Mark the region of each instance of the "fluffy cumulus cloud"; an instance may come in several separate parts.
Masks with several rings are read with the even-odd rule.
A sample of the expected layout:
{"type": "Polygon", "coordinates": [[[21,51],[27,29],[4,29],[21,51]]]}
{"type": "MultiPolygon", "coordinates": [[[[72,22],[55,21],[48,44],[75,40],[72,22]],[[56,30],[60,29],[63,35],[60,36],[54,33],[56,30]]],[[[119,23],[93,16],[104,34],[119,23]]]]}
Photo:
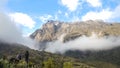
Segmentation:
{"type": "Polygon", "coordinates": [[[27,27],[31,29],[35,27],[35,23],[36,23],[30,16],[24,13],[15,12],[17,13],[13,13],[9,14],[9,15],[14,22],[21,25],[25,27],[27,27]]]}
{"type": "Polygon", "coordinates": [[[100,0],[86,0],[87,4],[88,3],[93,7],[98,7],[102,6],[102,4],[100,0]]]}
{"type": "Polygon", "coordinates": [[[107,21],[118,18],[120,17],[119,10],[120,12],[120,5],[119,5],[114,9],[112,10],[104,9],[98,12],[92,11],[91,11],[87,13],[83,16],[82,15],[82,19],[80,19],[84,21],[87,20],[98,20],[96,19],[107,21]]]}
{"type": "MultiPolygon", "coordinates": [[[[101,7],[102,6],[102,2],[100,0],[61,0],[62,5],[66,6],[70,11],[75,11],[79,5],[80,5],[80,1],[83,2],[86,2],[93,7],[101,7]]],[[[81,4],[84,5],[82,3],[81,4]]]]}
{"type": "Polygon", "coordinates": [[[70,11],[75,11],[77,8],[79,4],[79,0],[61,0],[62,5],[66,6],[70,11]]]}
{"type": "Polygon", "coordinates": [[[97,19],[103,20],[107,20],[111,18],[112,12],[108,10],[103,10],[99,12],[97,12],[91,11],[87,13],[87,14],[82,17],[82,19],[83,21],[88,20],[99,20],[97,19]]]}

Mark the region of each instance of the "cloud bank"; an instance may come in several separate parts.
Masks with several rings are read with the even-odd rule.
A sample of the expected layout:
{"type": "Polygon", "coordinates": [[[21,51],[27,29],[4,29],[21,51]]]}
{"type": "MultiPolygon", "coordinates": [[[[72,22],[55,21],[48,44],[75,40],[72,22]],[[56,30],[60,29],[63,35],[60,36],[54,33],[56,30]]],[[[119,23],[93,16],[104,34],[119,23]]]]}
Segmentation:
{"type": "Polygon", "coordinates": [[[109,36],[103,37],[98,37],[96,36],[98,35],[94,34],[90,37],[83,36],[71,41],[64,43],[59,40],[52,42],[46,43],[45,50],[46,51],[54,53],[62,53],[62,54],[69,50],[74,50],[87,51],[87,50],[94,51],[105,50],[112,49],[112,48],[120,46],[120,37],[115,37],[111,36],[107,37],[109,36]]]}
{"type": "Polygon", "coordinates": [[[34,41],[27,37],[23,37],[20,29],[19,30],[13,21],[12,22],[8,15],[4,14],[5,13],[0,12],[0,41],[2,41],[10,43],[16,43],[25,45],[33,49],[34,49],[33,45],[34,47],[34,41]]]}

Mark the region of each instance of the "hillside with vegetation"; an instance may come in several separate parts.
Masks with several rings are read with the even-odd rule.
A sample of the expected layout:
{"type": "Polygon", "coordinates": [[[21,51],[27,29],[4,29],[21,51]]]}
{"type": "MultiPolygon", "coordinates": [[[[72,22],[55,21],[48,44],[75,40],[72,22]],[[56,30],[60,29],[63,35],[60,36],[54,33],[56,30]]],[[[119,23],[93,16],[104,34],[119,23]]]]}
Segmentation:
{"type": "MultiPolygon", "coordinates": [[[[97,65],[95,64],[99,65],[98,64],[102,66],[104,67],[104,66],[107,68],[109,68],[105,66],[110,66],[108,65],[112,66],[111,65],[117,66],[114,68],[119,68],[120,66],[120,59],[119,61],[120,57],[120,47],[117,47],[109,50],[94,51],[83,51],[85,52],[78,50],[73,50],[75,51],[71,50],[70,50],[64,53],[65,56],[73,57],[79,59],[87,64],[93,65],[97,65]]],[[[110,67],[113,68],[115,67],[110,67]]]]}
{"type": "Polygon", "coordinates": [[[47,52],[35,50],[33,50],[29,48],[19,44],[12,44],[4,43],[0,43],[0,68],[95,68],[95,66],[89,65],[84,63],[80,63],[82,62],[78,59],[73,58],[60,55],[61,54],[52,54],[47,52]],[[10,58],[15,58],[18,53],[21,53],[22,55],[22,60],[18,61],[20,62],[16,62],[10,63],[9,60],[10,62],[10,58]],[[28,50],[30,54],[29,61],[29,63],[27,64],[24,59],[24,54],[26,50],[28,50]]]}

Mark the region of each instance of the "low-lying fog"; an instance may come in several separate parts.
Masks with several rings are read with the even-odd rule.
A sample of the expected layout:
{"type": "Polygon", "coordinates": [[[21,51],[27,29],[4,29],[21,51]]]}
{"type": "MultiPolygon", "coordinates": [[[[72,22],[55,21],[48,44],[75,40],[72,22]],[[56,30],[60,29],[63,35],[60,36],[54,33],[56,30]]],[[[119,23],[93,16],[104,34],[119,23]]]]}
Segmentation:
{"type": "Polygon", "coordinates": [[[33,49],[34,49],[34,45],[33,47],[34,43],[34,41],[28,37],[23,37],[22,32],[23,31],[19,28],[17,26],[14,22],[15,21],[11,21],[10,17],[4,13],[2,12],[0,12],[0,41],[3,41],[9,43],[16,43],[25,45],[33,49]]]}
{"type": "Polygon", "coordinates": [[[46,43],[46,46],[45,51],[51,52],[54,53],[58,52],[59,53],[63,53],[67,51],[68,50],[77,50],[84,51],[88,50],[93,51],[105,50],[112,49],[112,48],[120,46],[120,37],[109,36],[103,37],[99,37],[95,34],[91,34],[93,35],[90,37],[82,36],[74,40],[66,42],[67,43],[64,43],[59,40],[58,40],[54,42],[52,42],[46,43]]]}

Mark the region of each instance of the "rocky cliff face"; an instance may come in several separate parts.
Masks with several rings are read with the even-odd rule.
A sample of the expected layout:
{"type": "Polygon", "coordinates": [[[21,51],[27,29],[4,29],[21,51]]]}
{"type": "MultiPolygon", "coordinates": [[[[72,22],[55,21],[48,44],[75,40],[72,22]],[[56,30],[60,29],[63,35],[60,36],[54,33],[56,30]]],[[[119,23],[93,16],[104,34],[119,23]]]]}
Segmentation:
{"type": "Polygon", "coordinates": [[[112,23],[112,24],[110,23],[98,20],[94,21],[92,20],[77,22],[68,22],[52,21],[53,20],[49,21],[42,26],[42,28],[38,29],[33,33],[29,36],[33,39],[37,40],[38,42],[42,42],[51,41],[58,40],[58,39],[64,42],[71,40],[72,40],[79,37],[83,35],[87,36],[91,36],[93,31],[95,33],[96,33],[98,37],[113,35],[114,36],[119,36],[120,34],[120,24],[118,23],[112,23]]]}

